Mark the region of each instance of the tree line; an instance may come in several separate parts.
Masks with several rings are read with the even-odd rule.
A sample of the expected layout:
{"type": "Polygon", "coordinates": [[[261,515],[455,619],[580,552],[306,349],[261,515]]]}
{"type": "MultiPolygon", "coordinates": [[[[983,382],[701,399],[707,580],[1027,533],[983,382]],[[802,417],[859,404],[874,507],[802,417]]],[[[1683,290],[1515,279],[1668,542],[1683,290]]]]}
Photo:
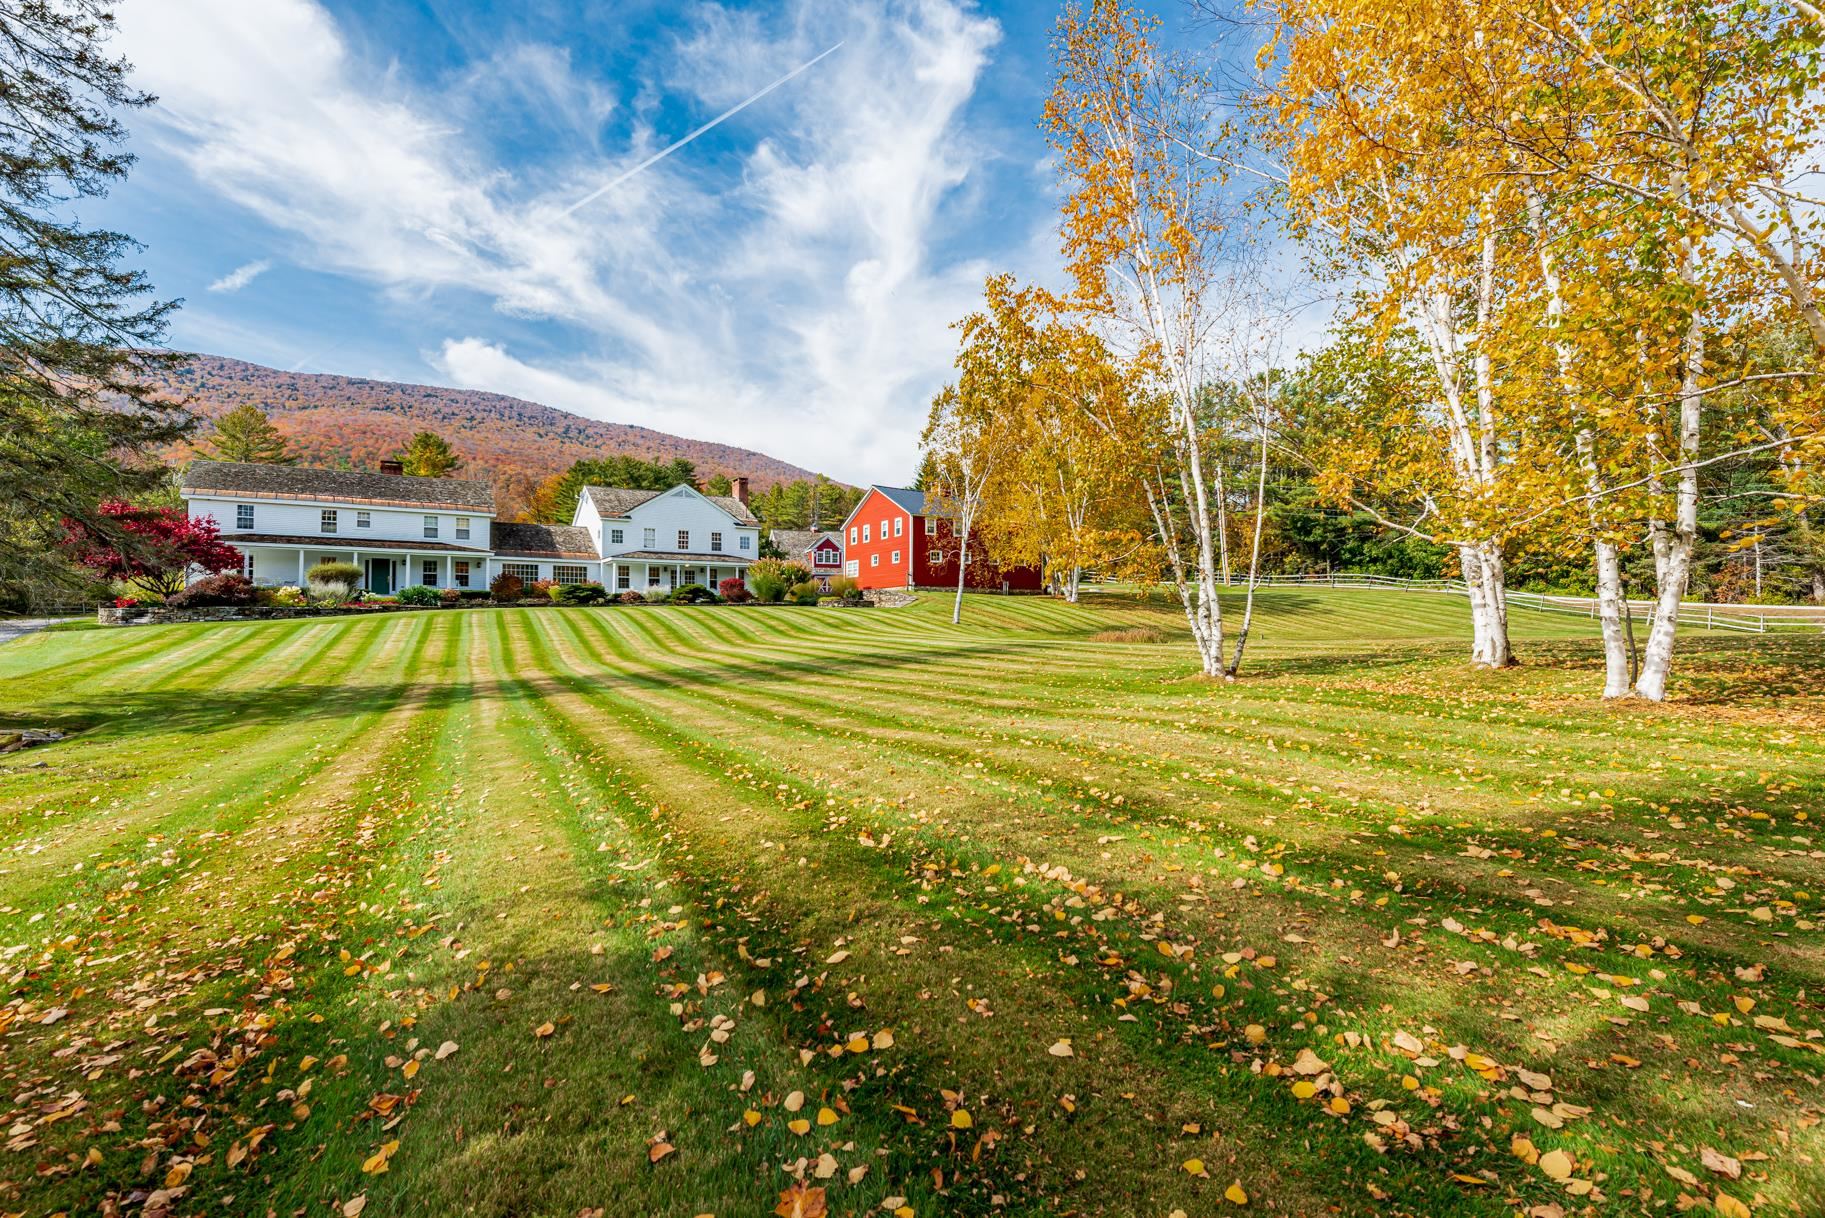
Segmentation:
{"type": "Polygon", "coordinates": [[[999,560],[1044,561],[1068,597],[1081,571],[1125,572],[1167,584],[1183,608],[1205,674],[1236,674],[1252,621],[1253,589],[1292,505],[1374,525],[1413,556],[1442,555],[1467,591],[1476,664],[1511,665],[1507,591],[1518,573],[1589,585],[1599,604],[1608,697],[1664,698],[1682,603],[1698,581],[1736,596],[1799,593],[1825,599],[1825,486],[1819,470],[1825,430],[1817,368],[1825,337],[1818,285],[1821,214],[1812,176],[1825,96],[1818,88],[1825,18],[1807,4],[1643,0],[1578,10],[1538,0],[1387,5],[1371,0],[1263,0],[1234,11],[1205,5],[1212,45],[1166,47],[1159,23],[1110,0],[1066,7],[1054,36],[1054,88],[1042,115],[1060,182],[1063,283],[1054,289],[991,276],[980,308],[960,322],[956,377],[935,399],[925,441],[939,495],[999,560]],[[1293,349],[1306,304],[1319,290],[1336,302],[1323,343],[1293,349]],[[1226,618],[1217,589],[1242,581],[1241,620],[1226,618]]]}

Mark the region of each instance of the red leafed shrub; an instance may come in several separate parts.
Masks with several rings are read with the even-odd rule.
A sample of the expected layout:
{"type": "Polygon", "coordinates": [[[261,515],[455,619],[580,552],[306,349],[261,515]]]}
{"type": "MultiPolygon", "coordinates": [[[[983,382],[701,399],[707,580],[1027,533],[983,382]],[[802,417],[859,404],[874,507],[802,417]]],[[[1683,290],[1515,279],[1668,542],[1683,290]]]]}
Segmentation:
{"type": "Polygon", "coordinates": [[[99,506],[105,525],[97,529],[75,520],[65,519],[63,546],[70,559],[104,579],[128,582],[163,600],[184,588],[187,572],[194,566],[209,574],[240,569],[242,554],[220,539],[217,525],[209,518],[193,519],[181,508],[142,508],[123,501],[109,499],[99,506]]]}
{"type": "Polygon", "coordinates": [[[751,594],[747,588],[745,582],[739,577],[729,577],[720,581],[718,585],[718,591],[722,599],[731,603],[742,603],[751,599],[751,594]]]}
{"type": "Polygon", "coordinates": [[[118,597],[113,600],[113,606],[117,608],[129,608],[137,606],[139,602],[137,598],[129,597],[118,597]]]}
{"type": "Polygon", "coordinates": [[[257,602],[259,592],[249,580],[237,573],[225,573],[204,578],[176,592],[167,599],[167,605],[183,608],[249,606],[257,602]]]}

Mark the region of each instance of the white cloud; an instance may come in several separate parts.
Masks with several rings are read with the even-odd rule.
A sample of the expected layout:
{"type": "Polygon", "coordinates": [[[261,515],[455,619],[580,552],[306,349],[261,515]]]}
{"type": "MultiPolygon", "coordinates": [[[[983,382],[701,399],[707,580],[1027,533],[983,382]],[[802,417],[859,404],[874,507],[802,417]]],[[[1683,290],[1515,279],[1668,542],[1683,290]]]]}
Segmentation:
{"type": "MultiPolygon", "coordinates": [[[[948,372],[952,321],[975,301],[987,266],[935,257],[942,206],[985,158],[959,121],[1000,33],[995,23],[948,0],[913,0],[857,11],[835,0],[806,0],[766,17],[705,7],[656,82],[617,82],[624,103],[643,87],[689,101],[694,123],[729,106],[842,37],[845,47],[720,130],[764,133],[730,170],[693,144],[569,216],[566,206],[684,132],[648,131],[607,157],[594,151],[594,132],[619,103],[605,84],[580,79],[570,55],[541,47],[508,47],[433,94],[362,62],[315,0],[174,0],[153,13],[125,7],[120,47],[160,99],[158,136],[202,182],[288,235],[299,264],[358,278],[427,310],[448,290],[482,293],[502,313],[560,322],[572,355],[536,367],[489,337],[451,337],[428,358],[450,383],[511,393],[588,414],[753,447],[854,480],[908,477],[927,399],[948,372]],[[486,98],[513,95],[568,138],[506,166],[485,142],[486,98]]],[[[1013,257],[1028,253],[1031,222],[1008,229],[1013,257]]]]}
{"type": "Polygon", "coordinates": [[[231,293],[238,292],[271,267],[270,260],[258,260],[243,264],[208,285],[208,291],[216,293],[231,293]]]}

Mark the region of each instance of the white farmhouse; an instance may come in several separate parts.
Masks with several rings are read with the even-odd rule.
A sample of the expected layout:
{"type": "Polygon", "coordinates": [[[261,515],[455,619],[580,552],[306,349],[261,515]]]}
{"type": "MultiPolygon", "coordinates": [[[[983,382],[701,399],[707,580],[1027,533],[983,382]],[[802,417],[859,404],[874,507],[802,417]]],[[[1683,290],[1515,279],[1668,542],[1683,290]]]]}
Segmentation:
{"type": "Polygon", "coordinates": [[[758,554],[758,523],[746,506],[747,479],[738,479],[736,497],[710,497],[682,484],[664,492],[585,487],[571,526],[497,522],[492,486],[480,480],[405,476],[397,462],[383,462],[379,472],[198,460],[187,466],[179,489],[192,518],[213,518],[224,540],[243,554],[242,573],[259,585],[301,585],[309,568],[324,560],[350,561],[362,569],[364,589],[384,596],[410,585],[483,591],[501,573],[564,584],[601,582],[611,590],[667,589],[741,575],[758,554]]]}
{"type": "Polygon", "coordinates": [[[684,484],[662,492],[620,488],[584,487],[572,523],[587,532],[603,562],[607,584],[611,591],[641,591],[700,583],[713,589],[723,578],[740,577],[759,554],[759,524],[747,506],[747,478],[737,478],[734,496],[707,496],[684,484]]]}

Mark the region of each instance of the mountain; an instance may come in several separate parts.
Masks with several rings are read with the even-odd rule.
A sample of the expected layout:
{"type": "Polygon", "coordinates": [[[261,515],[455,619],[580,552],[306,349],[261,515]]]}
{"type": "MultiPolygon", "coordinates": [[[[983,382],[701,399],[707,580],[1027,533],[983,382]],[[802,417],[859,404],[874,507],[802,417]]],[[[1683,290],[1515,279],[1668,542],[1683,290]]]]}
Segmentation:
{"type": "MultiPolygon", "coordinates": [[[[429,429],[446,437],[466,461],[460,474],[493,481],[503,518],[515,516],[541,481],[582,457],[624,453],[650,460],[688,459],[701,475],[748,475],[753,491],[813,476],[810,471],[761,453],[719,443],[683,438],[636,425],[595,420],[533,402],[488,392],[425,386],[327,374],[287,372],[221,356],[197,355],[184,367],[161,378],[160,392],[189,402],[197,413],[212,418],[247,402],[267,412],[305,463],[373,468],[418,430],[429,429]]],[[[180,461],[196,453],[192,445],[169,454],[180,461]]],[[[207,441],[207,427],[200,429],[195,443],[207,441]]]]}

